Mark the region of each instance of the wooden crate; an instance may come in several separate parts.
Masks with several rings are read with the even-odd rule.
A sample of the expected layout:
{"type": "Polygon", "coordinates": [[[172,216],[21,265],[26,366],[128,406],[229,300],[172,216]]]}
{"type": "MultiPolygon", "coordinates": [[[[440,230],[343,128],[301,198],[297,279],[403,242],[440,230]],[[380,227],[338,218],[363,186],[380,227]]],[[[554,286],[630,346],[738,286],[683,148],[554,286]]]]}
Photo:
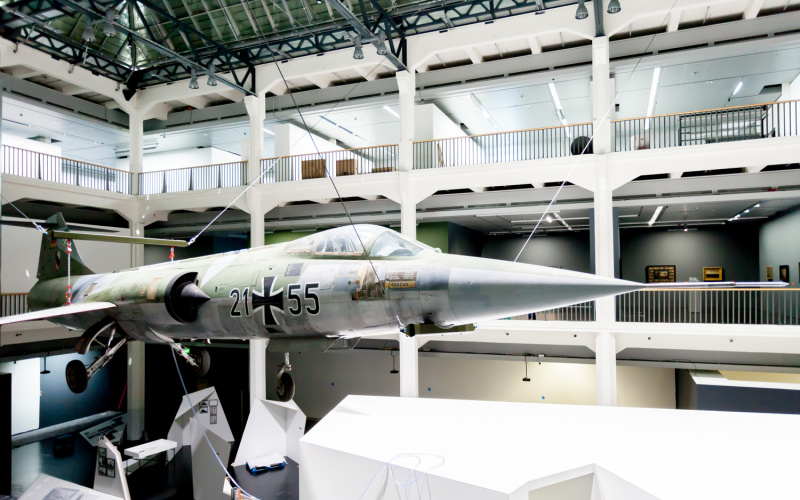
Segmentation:
{"type": "Polygon", "coordinates": [[[341,160],[336,160],[336,176],[354,175],[356,174],[355,163],[355,159],[345,159],[341,160]]]}
{"type": "Polygon", "coordinates": [[[325,178],[325,166],[326,164],[324,159],[316,159],[312,160],[301,161],[302,179],[306,179],[325,178]]]}

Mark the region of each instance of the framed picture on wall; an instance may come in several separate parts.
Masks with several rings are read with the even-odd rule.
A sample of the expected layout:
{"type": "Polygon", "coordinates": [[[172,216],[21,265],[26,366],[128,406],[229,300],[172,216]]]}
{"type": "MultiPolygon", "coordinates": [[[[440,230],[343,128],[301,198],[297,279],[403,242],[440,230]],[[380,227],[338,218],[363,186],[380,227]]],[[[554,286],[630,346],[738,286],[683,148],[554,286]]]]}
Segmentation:
{"type": "Polygon", "coordinates": [[[773,282],[773,267],[767,267],[766,270],[766,280],[771,282],[772,280],[773,282]]]}
{"type": "Polygon", "coordinates": [[[780,281],[787,283],[791,282],[790,281],[789,266],[787,265],[781,265],[779,268],[779,277],[780,281]]]}
{"type": "Polygon", "coordinates": [[[660,265],[658,266],[646,266],[646,283],[671,283],[676,282],[676,265],[660,265]]]}
{"type": "Polygon", "coordinates": [[[724,281],[724,271],[722,267],[703,267],[703,281],[724,281]]]}

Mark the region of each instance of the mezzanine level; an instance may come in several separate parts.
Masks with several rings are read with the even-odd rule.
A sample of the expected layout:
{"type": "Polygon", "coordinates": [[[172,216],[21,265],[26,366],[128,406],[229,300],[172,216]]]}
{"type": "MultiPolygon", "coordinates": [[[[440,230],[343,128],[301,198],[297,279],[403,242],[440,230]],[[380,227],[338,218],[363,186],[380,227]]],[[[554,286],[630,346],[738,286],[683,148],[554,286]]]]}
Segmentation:
{"type": "MultiPolygon", "coordinates": [[[[613,150],[605,155],[593,154],[593,145],[588,141],[595,131],[592,123],[422,141],[413,143],[413,172],[419,171],[420,183],[428,185],[442,183],[436,189],[453,189],[460,184],[470,187],[519,184],[563,181],[577,160],[576,178],[593,168],[601,155],[623,184],[641,175],[669,174],[675,176],[687,171],[742,168],[755,173],[770,164],[797,163],[796,146],[800,134],[799,101],[779,102],[613,121],[610,133],[613,150]],[[425,173],[449,167],[459,167],[459,176],[448,170],[446,180],[441,174],[425,173]],[[584,153],[580,160],[569,158],[584,153]]],[[[401,171],[398,144],[260,159],[258,174],[253,175],[246,161],[138,173],[135,183],[133,173],[70,159],[4,146],[4,174],[49,182],[129,195],[158,195],[241,187],[254,182],[263,186],[310,181],[297,186],[299,190],[314,189],[313,180],[336,176],[346,185],[348,178],[401,171]]],[[[392,186],[387,189],[393,191],[396,180],[383,177],[392,186]]],[[[364,181],[353,183],[363,190],[364,181]]],[[[260,187],[273,196],[270,187],[260,187]]],[[[275,189],[286,195],[286,187],[275,189]]],[[[386,194],[379,192],[370,192],[363,195],[386,194]]],[[[297,201],[280,197],[279,201],[297,201]]]]}

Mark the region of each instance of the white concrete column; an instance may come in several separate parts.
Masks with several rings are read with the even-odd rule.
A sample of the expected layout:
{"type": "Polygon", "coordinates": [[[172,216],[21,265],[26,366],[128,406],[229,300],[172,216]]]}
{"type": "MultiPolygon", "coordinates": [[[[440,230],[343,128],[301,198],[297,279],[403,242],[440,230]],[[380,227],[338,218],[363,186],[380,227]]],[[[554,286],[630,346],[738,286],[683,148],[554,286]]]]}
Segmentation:
{"type": "Polygon", "coordinates": [[[141,341],[127,341],[127,348],[127,422],[126,427],[127,439],[133,441],[138,441],[142,439],[145,426],[144,417],[145,401],[145,344],[141,341]]]}
{"type": "MultiPolygon", "coordinates": [[[[594,193],[594,239],[595,275],[614,278],[615,264],[613,208],[612,203],[612,190],[608,183],[606,162],[604,157],[597,160],[597,181],[594,193]]],[[[611,322],[615,321],[614,302],[613,296],[596,300],[596,321],[611,322]]]]}
{"type": "MultiPolygon", "coordinates": [[[[266,351],[268,339],[250,339],[249,344],[249,384],[250,402],[256,399],[266,399],[266,351]]],[[[264,219],[265,212],[262,206],[261,200],[256,196],[252,196],[248,201],[250,212],[250,247],[253,248],[263,246],[265,242],[264,219]]]]}
{"type": "Polygon", "coordinates": [[[605,154],[611,152],[612,140],[610,121],[614,118],[614,109],[612,105],[614,98],[614,81],[610,77],[609,46],[608,36],[593,38],[592,45],[592,81],[591,85],[592,103],[592,115],[594,131],[593,150],[594,154],[605,154]]]}
{"type": "Polygon", "coordinates": [[[399,343],[399,353],[400,397],[419,397],[418,355],[418,345],[416,337],[409,337],[401,332],[398,337],[399,343]]]}
{"type": "Polygon", "coordinates": [[[261,175],[260,168],[260,160],[262,155],[263,145],[263,126],[265,118],[265,94],[260,94],[256,96],[246,96],[244,100],[249,119],[249,132],[248,136],[249,140],[247,157],[242,150],[242,159],[248,161],[248,170],[247,183],[251,183],[261,175]]]}
{"type": "Polygon", "coordinates": [[[413,169],[413,149],[415,118],[414,99],[416,87],[415,82],[415,73],[413,71],[397,71],[396,77],[399,93],[400,134],[399,151],[399,169],[402,171],[409,171],[413,169]]]}
{"type": "Polygon", "coordinates": [[[143,122],[143,114],[134,112],[129,115],[129,169],[132,174],[132,194],[139,194],[139,176],[143,171],[143,145],[144,141],[143,122]]]}
{"type": "Polygon", "coordinates": [[[615,334],[607,331],[596,333],[596,344],[595,348],[596,362],[596,394],[598,406],[617,406],[616,359],[616,347],[615,334]]]}

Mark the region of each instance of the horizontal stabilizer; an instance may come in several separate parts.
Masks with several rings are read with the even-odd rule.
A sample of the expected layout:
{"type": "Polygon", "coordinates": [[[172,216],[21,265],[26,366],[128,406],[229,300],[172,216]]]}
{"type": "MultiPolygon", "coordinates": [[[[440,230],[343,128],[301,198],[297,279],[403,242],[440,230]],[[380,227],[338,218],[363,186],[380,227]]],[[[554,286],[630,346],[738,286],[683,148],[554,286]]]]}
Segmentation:
{"type": "Polygon", "coordinates": [[[715,282],[689,282],[667,283],[655,283],[643,284],[643,289],[698,289],[721,288],[736,288],[740,289],[745,288],[782,288],[788,286],[788,283],[782,282],[748,282],[719,281],[715,282]]]}
{"type": "Polygon", "coordinates": [[[139,244],[163,246],[188,247],[188,241],[180,240],[171,240],[155,238],[137,237],[79,232],[59,230],[54,230],[50,232],[51,237],[59,239],[84,240],[121,243],[134,244],[139,244]]]}
{"type": "Polygon", "coordinates": [[[64,316],[106,309],[115,308],[115,304],[108,302],[89,302],[74,304],[32,312],[6,317],[0,318],[0,325],[4,325],[28,321],[45,320],[50,318],[64,316]]]}
{"type": "MultiPolygon", "coordinates": [[[[37,229],[31,221],[18,220],[0,219],[0,225],[9,226],[20,227],[32,229],[37,229]]],[[[120,232],[116,230],[95,228],[96,227],[82,225],[70,224],[70,228],[88,232],[107,233],[117,233],[120,232]]],[[[58,228],[58,223],[52,222],[42,222],[38,225],[45,230],[50,230],[58,228]]]]}

